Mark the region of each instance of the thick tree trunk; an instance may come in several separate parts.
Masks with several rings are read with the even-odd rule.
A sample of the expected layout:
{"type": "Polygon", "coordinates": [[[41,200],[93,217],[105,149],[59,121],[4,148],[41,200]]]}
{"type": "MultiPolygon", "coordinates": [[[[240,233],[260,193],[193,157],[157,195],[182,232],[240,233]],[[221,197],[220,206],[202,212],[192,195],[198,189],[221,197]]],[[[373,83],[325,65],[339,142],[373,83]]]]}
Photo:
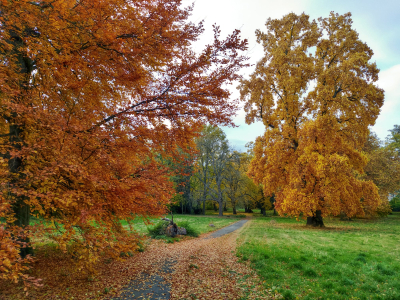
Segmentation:
{"type": "Polygon", "coordinates": [[[233,214],[236,215],[237,213],[236,208],[237,207],[233,206],[233,214]]]}
{"type": "MultiPolygon", "coordinates": [[[[16,219],[13,225],[20,226],[18,227],[24,228],[29,225],[30,221],[30,206],[25,203],[25,198],[22,196],[13,195],[15,201],[12,207],[15,214],[16,219]]],[[[11,186],[18,185],[18,179],[21,178],[22,164],[22,159],[19,157],[13,157],[9,159],[8,164],[9,169],[11,174],[16,174],[14,179],[11,180],[11,186]]],[[[22,132],[21,127],[15,124],[9,125],[10,135],[10,144],[17,150],[21,150],[21,134],[22,132]]],[[[29,254],[33,255],[33,247],[24,247],[20,249],[20,254],[23,259],[29,254]]],[[[28,237],[24,239],[19,239],[20,242],[27,243],[31,242],[28,237]]]]}
{"type": "MultiPolygon", "coordinates": [[[[13,47],[12,51],[16,58],[19,69],[19,73],[25,76],[19,83],[21,91],[20,98],[16,98],[16,102],[24,103],[24,93],[29,87],[30,74],[33,72],[34,66],[33,62],[26,54],[20,51],[23,47],[23,39],[17,33],[11,30],[9,32],[13,47]]],[[[12,195],[14,199],[12,207],[16,218],[14,225],[24,228],[30,224],[30,206],[25,202],[26,198],[22,196],[12,195]]],[[[9,133],[10,137],[9,141],[12,148],[17,152],[22,149],[23,141],[23,126],[18,121],[17,112],[12,112],[11,115],[7,120],[9,124],[9,133]]],[[[19,186],[23,175],[23,165],[22,158],[17,156],[12,157],[8,152],[7,157],[9,158],[8,165],[9,170],[13,177],[10,181],[10,186],[19,186]]],[[[33,249],[30,247],[24,247],[20,249],[20,257],[24,258],[29,254],[33,254],[33,249]]],[[[24,239],[20,238],[18,240],[23,243],[29,243],[29,238],[24,239]]]]}
{"type": "Polygon", "coordinates": [[[320,227],[324,227],[323,219],[321,215],[321,211],[319,210],[317,210],[314,215],[315,216],[309,217],[307,217],[307,226],[320,227]]]}

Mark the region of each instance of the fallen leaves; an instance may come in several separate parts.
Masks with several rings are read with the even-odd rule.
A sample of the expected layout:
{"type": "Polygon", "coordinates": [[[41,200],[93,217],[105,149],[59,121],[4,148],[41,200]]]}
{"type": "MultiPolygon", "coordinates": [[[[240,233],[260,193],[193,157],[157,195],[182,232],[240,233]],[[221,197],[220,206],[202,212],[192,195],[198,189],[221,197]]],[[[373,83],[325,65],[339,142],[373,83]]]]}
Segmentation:
{"type": "MultiPolygon", "coordinates": [[[[240,299],[245,296],[249,299],[280,299],[280,295],[267,290],[255,273],[247,264],[239,262],[235,254],[239,229],[232,233],[218,238],[205,239],[209,234],[203,235],[199,238],[185,238],[180,243],[167,244],[160,240],[152,240],[145,252],[137,253],[123,262],[113,261],[103,261],[98,264],[97,275],[91,278],[85,277],[74,271],[69,261],[64,258],[61,252],[55,252],[45,254],[41,252],[42,256],[35,269],[44,270],[42,274],[35,274],[35,276],[42,276],[44,286],[36,290],[32,290],[27,298],[25,297],[22,289],[14,289],[10,285],[4,286],[0,284],[0,291],[1,299],[109,299],[123,295],[120,299],[124,299],[124,292],[128,286],[132,295],[140,289],[140,284],[147,283],[147,287],[157,286],[168,296],[170,287],[170,299],[240,299]],[[164,284],[160,287],[160,276],[164,279],[164,284]]],[[[140,297],[130,299],[146,299],[152,295],[147,292],[140,297]]]]}

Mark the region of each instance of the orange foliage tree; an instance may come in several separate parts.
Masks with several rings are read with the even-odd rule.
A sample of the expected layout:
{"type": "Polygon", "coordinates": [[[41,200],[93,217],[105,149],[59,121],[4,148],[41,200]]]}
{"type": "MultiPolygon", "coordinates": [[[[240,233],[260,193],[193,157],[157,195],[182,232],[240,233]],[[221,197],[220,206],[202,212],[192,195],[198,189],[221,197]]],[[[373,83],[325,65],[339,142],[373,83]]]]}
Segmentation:
{"type": "Polygon", "coordinates": [[[31,213],[48,221],[50,226],[43,228],[64,252],[73,254],[79,263],[79,268],[89,270],[99,260],[100,254],[116,257],[122,252],[136,250],[136,237],[129,234],[120,224],[119,219],[130,220],[136,216],[161,215],[174,192],[167,169],[157,160],[157,156],[178,157],[180,148],[194,147],[193,139],[205,123],[228,125],[237,107],[236,101],[228,101],[230,92],[223,86],[238,78],[237,72],[244,64],[245,58],[239,53],[247,48],[247,42],[239,38],[239,31],[235,31],[225,39],[220,39],[218,27],[214,27],[215,40],[197,55],[190,46],[203,31],[202,23],[194,24],[187,21],[191,8],[181,8],[181,0],[95,0],[87,1],[65,0],[6,0],[0,2],[0,92],[1,110],[0,127],[1,151],[0,246],[0,278],[16,280],[29,278],[23,273],[32,252],[29,246],[29,237],[33,230],[29,226],[31,213]]]}
{"type": "Polygon", "coordinates": [[[266,127],[265,135],[257,139],[254,149],[255,156],[250,167],[249,174],[258,183],[262,183],[266,195],[275,194],[277,211],[282,215],[307,217],[307,225],[323,226],[323,217],[343,213],[349,216],[363,214],[365,206],[374,211],[379,204],[378,190],[373,182],[364,180],[359,176],[367,162],[367,156],[361,151],[368,135],[368,126],[373,125],[383,104],[384,92],[374,84],[377,80],[379,71],[374,63],[370,62],[373,52],[366,44],[359,40],[358,35],[352,27],[351,14],[339,15],[332,12],[329,17],[311,21],[307,15],[288,14],[279,20],[267,20],[267,32],[256,31],[258,42],[264,46],[265,55],[257,64],[256,69],[248,80],[243,80],[240,87],[242,100],[246,101],[245,107],[248,124],[260,119],[266,127]]]}

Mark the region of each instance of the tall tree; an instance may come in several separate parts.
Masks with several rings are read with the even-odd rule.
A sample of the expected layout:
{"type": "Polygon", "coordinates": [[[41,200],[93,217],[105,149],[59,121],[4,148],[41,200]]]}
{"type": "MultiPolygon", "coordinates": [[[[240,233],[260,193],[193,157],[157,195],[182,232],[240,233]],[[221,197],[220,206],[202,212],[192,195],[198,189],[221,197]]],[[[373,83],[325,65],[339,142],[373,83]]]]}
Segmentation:
{"type": "Polygon", "coordinates": [[[211,158],[211,166],[213,177],[215,181],[215,188],[213,191],[214,196],[213,200],[217,202],[219,206],[219,216],[223,216],[224,204],[224,183],[226,180],[227,166],[231,158],[231,153],[228,141],[224,132],[219,128],[215,126],[213,137],[213,152],[211,158]]]}
{"type": "Polygon", "coordinates": [[[225,173],[225,169],[230,156],[230,149],[224,133],[218,126],[208,125],[204,127],[201,135],[196,142],[197,148],[199,152],[197,162],[197,171],[195,175],[202,184],[202,191],[203,213],[205,215],[205,205],[207,200],[212,200],[218,202],[219,206],[219,214],[222,215],[223,209],[223,184],[225,173]]]}
{"type": "Polygon", "coordinates": [[[225,177],[226,181],[226,194],[230,201],[233,210],[233,214],[237,214],[236,207],[240,198],[243,197],[245,176],[243,168],[241,153],[235,151],[231,155],[230,159],[226,167],[226,173],[225,177]]]}
{"type": "Polygon", "coordinates": [[[373,125],[383,104],[384,92],[374,84],[378,79],[378,70],[375,63],[370,62],[373,52],[366,44],[359,40],[357,32],[352,27],[351,13],[339,15],[332,12],[328,18],[320,18],[318,22],[309,20],[309,16],[291,13],[278,20],[267,19],[267,32],[256,31],[257,41],[264,46],[265,56],[258,62],[255,71],[248,80],[243,80],[240,87],[242,100],[246,102],[245,106],[247,123],[261,120],[267,128],[264,136],[258,138],[254,147],[255,156],[250,167],[249,174],[258,183],[262,183],[266,195],[275,194],[276,208],[279,213],[298,217],[307,216],[307,224],[323,227],[323,217],[330,215],[337,215],[343,212],[348,216],[364,213],[363,208],[369,206],[373,211],[380,203],[377,187],[370,181],[361,179],[357,174],[362,173],[367,160],[362,148],[368,135],[368,126],[373,125]]]}
{"type": "Polygon", "coordinates": [[[228,101],[230,93],[224,85],[238,78],[237,72],[245,60],[238,52],[246,49],[246,42],[239,39],[239,31],[235,31],[224,40],[220,40],[218,27],[214,28],[215,40],[198,55],[191,48],[191,43],[197,40],[203,30],[202,23],[197,25],[187,21],[191,8],[181,8],[181,0],[112,0],[74,1],[68,0],[50,1],[0,1],[0,132],[2,160],[1,181],[3,192],[0,199],[0,217],[7,218],[7,224],[0,227],[1,247],[7,247],[7,251],[0,251],[3,262],[0,276],[13,279],[21,278],[25,260],[17,257],[20,251],[23,259],[28,253],[29,216],[33,212],[53,223],[55,228],[62,228],[59,233],[51,236],[64,251],[73,251],[83,267],[90,271],[101,255],[118,256],[121,251],[135,250],[137,237],[126,232],[118,220],[163,213],[174,191],[169,178],[170,174],[154,156],[161,154],[165,157],[179,156],[178,149],[194,148],[193,140],[205,122],[228,125],[237,107],[235,101],[228,101]]]}

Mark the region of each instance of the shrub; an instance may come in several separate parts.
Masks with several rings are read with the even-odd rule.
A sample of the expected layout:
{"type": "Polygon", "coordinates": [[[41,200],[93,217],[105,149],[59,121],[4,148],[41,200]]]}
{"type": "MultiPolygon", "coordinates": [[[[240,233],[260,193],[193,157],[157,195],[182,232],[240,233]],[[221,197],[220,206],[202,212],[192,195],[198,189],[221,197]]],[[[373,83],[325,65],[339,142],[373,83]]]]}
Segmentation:
{"type": "Polygon", "coordinates": [[[378,207],[376,211],[377,215],[380,217],[385,217],[389,215],[392,211],[391,205],[387,199],[384,199],[378,207]]]}
{"type": "Polygon", "coordinates": [[[169,224],[169,222],[167,221],[159,221],[157,224],[152,227],[147,227],[147,229],[149,233],[150,237],[155,238],[158,236],[163,235],[163,234],[165,231],[165,230],[169,224]]]}
{"type": "Polygon", "coordinates": [[[390,204],[392,211],[396,212],[400,212],[400,193],[398,193],[390,202],[390,204]]]}
{"type": "Polygon", "coordinates": [[[197,237],[199,236],[199,232],[194,228],[190,224],[188,221],[184,221],[177,223],[178,226],[186,229],[187,233],[188,236],[197,237]]]}

